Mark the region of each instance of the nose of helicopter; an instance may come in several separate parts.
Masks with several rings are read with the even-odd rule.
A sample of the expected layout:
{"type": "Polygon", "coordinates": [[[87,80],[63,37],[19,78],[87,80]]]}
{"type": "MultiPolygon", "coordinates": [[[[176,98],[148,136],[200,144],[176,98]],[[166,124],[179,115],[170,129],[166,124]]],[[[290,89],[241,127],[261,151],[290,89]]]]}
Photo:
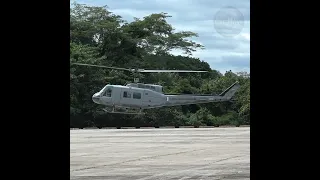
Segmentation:
{"type": "Polygon", "coordinates": [[[98,98],[97,94],[94,94],[92,97],[93,102],[99,104],[99,96],[98,98]]]}

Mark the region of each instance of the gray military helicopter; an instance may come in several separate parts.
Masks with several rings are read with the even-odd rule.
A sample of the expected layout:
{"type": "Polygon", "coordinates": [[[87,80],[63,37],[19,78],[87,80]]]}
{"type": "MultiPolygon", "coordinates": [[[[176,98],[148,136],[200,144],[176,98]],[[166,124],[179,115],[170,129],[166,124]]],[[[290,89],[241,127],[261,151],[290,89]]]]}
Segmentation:
{"type": "MultiPolygon", "coordinates": [[[[201,95],[187,94],[171,95],[163,93],[163,87],[160,85],[139,83],[139,79],[134,77],[134,83],[129,83],[125,85],[116,85],[108,84],[103,87],[99,92],[95,93],[92,97],[92,101],[97,104],[103,105],[105,107],[103,110],[108,113],[135,114],[144,114],[144,110],[148,109],[183,105],[197,104],[215,102],[219,102],[230,101],[240,86],[238,82],[236,82],[229,87],[219,95],[213,95],[199,94],[201,95]]],[[[128,71],[132,73],[162,73],[166,72],[177,73],[202,73],[207,71],[176,70],[155,70],[135,69],[131,69],[88,64],[76,63],[71,63],[76,65],[87,66],[112,69],[119,70],[128,71]]]]}

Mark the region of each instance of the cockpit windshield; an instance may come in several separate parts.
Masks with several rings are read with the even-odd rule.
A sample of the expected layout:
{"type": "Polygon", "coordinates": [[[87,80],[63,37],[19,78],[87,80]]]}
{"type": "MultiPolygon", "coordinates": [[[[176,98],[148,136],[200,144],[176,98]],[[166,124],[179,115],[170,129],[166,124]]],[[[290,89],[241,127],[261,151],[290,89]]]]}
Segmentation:
{"type": "Polygon", "coordinates": [[[99,94],[102,94],[108,86],[108,85],[104,86],[99,92],[99,94]]]}
{"type": "Polygon", "coordinates": [[[108,86],[108,84],[104,89],[104,91],[103,96],[107,97],[111,97],[112,91],[112,86],[108,86]]]}
{"type": "Polygon", "coordinates": [[[111,97],[112,91],[109,87],[106,91],[106,95],[107,97],[111,97]]]}

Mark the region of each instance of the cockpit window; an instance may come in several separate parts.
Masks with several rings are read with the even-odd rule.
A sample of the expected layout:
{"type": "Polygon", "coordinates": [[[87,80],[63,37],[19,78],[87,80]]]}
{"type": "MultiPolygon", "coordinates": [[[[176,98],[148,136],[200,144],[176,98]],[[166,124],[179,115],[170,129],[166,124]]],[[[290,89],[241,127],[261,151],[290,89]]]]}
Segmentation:
{"type": "Polygon", "coordinates": [[[105,91],[105,90],[108,86],[107,84],[106,86],[102,88],[99,92],[99,94],[100,94],[105,91]]]}
{"type": "Polygon", "coordinates": [[[103,96],[110,97],[111,97],[112,91],[109,87],[104,93],[103,96]]]}
{"type": "Polygon", "coordinates": [[[106,93],[107,91],[107,97],[111,97],[112,90],[111,89],[107,89],[106,93]]]}

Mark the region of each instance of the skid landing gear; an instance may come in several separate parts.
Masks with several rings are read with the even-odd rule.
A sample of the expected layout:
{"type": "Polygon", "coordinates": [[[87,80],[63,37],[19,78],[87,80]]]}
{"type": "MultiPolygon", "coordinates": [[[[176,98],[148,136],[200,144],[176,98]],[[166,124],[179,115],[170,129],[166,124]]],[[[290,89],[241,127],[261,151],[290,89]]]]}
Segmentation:
{"type": "Polygon", "coordinates": [[[114,106],[112,107],[107,107],[103,109],[106,112],[112,114],[130,114],[143,115],[145,114],[142,109],[136,110],[137,109],[133,109],[127,108],[129,109],[122,108],[118,108],[114,106]]]}

